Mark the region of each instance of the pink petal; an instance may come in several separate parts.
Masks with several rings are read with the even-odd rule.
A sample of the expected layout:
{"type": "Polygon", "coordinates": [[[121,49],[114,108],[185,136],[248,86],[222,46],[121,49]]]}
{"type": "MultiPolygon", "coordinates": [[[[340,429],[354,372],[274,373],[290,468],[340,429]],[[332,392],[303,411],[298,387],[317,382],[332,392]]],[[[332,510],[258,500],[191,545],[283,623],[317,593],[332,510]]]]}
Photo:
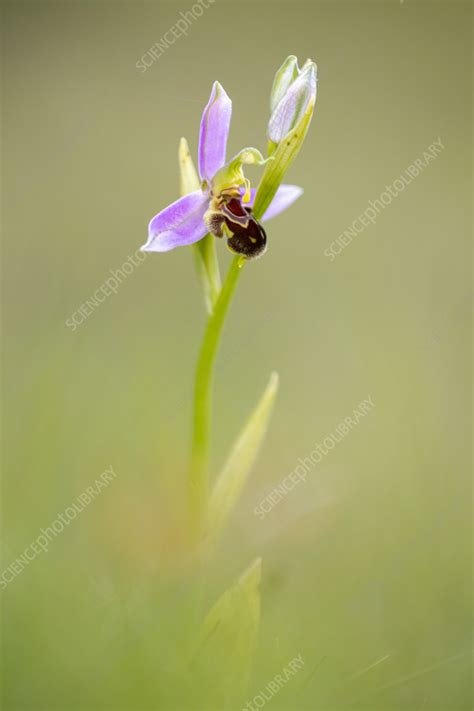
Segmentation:
{"type": "MultiPolygon", "coordinates": [[[[265,221],[273,218],[291,206],[304,192],[303,188],[295,185],[282,184],[278,189],[270,205],[263,216],[261,221],[265,221]]],[[[252,188],[251,193],[251,199],[248,205],[253,206],[256,190],[252,188]]]]}
{"type": "Polygon", "coordinates": [[[200,190],[189,194],[177,200],[156,215],[150,222],[148,232],[149,236],[147,242],[141,249],[142,251],[161,252],[168,251],[178,246],[189,245],[203,238],[208,230],[203,218],[208,207],[209,197],[200,190]]]}
{"type": "Polygon", "coordinates": [[[232,110],[232,102],[219,82],[214,82],[209,102],[204,110],[201,121],[199,143],[199,171],[201,178],[210,181],[216,173],[225,163],[227,142],[230,126],[232,110]]]}

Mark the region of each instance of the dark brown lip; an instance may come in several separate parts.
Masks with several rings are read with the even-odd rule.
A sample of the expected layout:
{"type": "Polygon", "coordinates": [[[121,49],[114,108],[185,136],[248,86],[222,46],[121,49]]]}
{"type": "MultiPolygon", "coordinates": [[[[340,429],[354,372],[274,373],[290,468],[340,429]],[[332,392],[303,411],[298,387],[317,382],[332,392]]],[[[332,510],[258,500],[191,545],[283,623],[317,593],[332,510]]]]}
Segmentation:
{"type": "Polygon", "coordinates": [[[225,223],[232,236],[228,238],[227,243],[230,249],[234,252],[243,256],[247,259],[254,259],[263,255],[267,247],[267,239],[265,231],[262,226],[252,214],[251,209],[243,206],[238,199],[233,199],[228,202],[223,210],[225,217],[225,223]]]}

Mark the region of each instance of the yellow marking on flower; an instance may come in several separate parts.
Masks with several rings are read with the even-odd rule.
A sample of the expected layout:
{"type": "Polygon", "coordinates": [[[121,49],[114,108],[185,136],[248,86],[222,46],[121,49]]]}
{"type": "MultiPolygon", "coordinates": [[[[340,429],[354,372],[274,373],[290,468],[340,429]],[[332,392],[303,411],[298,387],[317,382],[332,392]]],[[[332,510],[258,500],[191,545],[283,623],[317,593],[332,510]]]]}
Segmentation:
{"type": "Polygon", "coordinates": [[[251,187],[250,180],[246,178],[245,181],[245,192],[241,200],[245,203],[250,201],[251,195],[251,187]]]}

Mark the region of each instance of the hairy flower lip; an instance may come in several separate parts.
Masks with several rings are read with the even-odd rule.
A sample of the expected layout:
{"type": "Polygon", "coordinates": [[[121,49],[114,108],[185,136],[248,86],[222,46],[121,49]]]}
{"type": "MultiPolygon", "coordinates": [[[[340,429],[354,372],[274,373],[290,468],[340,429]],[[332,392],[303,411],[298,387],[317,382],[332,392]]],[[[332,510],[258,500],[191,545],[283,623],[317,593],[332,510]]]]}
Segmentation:
{"type": "Polygon", "coordinates": [[[263,255],[267,248],[267,237],[264,229],[251,213],[251,208],[247,208],[243,207],[239,199],[233,198],[223,208],[225,223],[228,233],[227,246],[234,253],[242,256],[249,260],[257,259],[263,255]]]}

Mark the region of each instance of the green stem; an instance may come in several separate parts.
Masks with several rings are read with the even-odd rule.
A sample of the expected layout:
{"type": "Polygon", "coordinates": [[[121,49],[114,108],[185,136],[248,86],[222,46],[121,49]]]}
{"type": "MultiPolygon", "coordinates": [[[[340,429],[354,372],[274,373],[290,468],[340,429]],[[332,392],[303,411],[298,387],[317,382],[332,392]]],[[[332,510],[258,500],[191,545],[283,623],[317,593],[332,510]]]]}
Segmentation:
{"type": "Polygon", "coordinates": [[[197,270],[203,286],[206,305],[208,313],[212,313],[221,288],[221,284],[220,275],[215,246],[216,239],[213,235],[209,234],[193,245],[197,270]]]}
{"type": "Polygon", "coordinates": [[[190,505],[194,532],[200,534],[207,511],[209,474],[209,458],[211,423],[211,409],[213,368],[225,319],[233,296],[244,261],[240,256],[236,256],[232,262],[212,313],[209,317],[200,351],[196,370],[194,396],[192,455],[189,485],[190,505]]]}

